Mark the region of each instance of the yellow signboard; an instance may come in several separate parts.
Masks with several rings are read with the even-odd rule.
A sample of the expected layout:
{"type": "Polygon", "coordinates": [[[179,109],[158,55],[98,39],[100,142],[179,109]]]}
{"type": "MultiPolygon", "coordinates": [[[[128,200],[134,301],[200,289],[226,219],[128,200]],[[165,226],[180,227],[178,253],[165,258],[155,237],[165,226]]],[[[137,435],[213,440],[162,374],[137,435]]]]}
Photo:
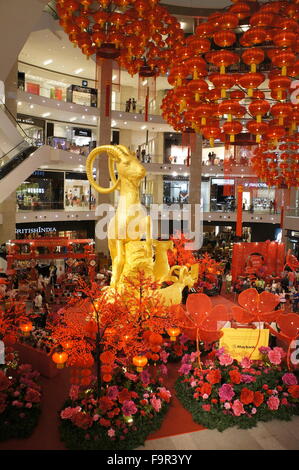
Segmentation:
{"type": "Polygon", "coordinates": [[[242,358],[250,356],[250,359],[256,360],[261,359],[261,355],[258,349],[262,346],[268,346],[269,340],[269,331],[268,329],[230,328],[223,328],[222,330],[224,334],[220,339],[220,348],[224,348],[226,353],[230,354],[234,359],[238,360],[242,360],[242,358]]]}

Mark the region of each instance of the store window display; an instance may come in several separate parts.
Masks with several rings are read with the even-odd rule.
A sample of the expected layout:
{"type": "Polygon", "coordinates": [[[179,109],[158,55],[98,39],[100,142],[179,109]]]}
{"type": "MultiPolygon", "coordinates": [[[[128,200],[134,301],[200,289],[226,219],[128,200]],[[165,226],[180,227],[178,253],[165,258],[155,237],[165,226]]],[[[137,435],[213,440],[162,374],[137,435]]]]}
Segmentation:
{"type": "Polygon", "coordinates": [[[94,192],[91,188],[87,179],[86,175],[78,173],[68,173],[67,171],[65,182],[65,192],[64,196],[65,210],[95,210],[95,204],[96,200],[94,192]]]}
{"type": "Polygon", "coordinates": [[[63,196],[64,174],[63,172],[52,172],[36,171],[23,183],[16,189],[17,209],[18,211],[27,210],[40,210],[63,209],[63,196]]]}

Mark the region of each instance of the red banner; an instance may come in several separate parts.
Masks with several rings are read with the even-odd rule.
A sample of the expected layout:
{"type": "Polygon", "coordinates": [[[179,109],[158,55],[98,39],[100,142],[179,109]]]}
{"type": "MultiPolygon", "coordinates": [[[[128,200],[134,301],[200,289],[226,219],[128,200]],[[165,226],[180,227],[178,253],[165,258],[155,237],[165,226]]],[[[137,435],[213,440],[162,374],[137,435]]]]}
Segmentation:
{"type": "Polygon", "coordinates": [[[237,189],[237,210],[236,229],[236,236],[241,237],[242,237],[242,223],[243,195],[243,186],[238,186],[237,189]]]}
{"type": "Polygon", "coordinates": [[[281,210],[280,225],[281,229],[283,229],[284,221],[284,206],[281,206],[281,210]]]}

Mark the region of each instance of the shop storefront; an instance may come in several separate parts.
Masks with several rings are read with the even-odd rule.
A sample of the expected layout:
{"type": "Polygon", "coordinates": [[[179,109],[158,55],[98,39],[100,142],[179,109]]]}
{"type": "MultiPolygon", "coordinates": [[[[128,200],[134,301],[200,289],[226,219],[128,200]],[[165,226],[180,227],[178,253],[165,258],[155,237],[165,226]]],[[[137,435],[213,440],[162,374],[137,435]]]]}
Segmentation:
{"type": "Polygon", "coordinates": [[[254,182],[244,181],[242,183],[244,191],[243,192],[243,206],[244,210],[248,210],[252,209],[259,212],[268,211],[272,208],[272,204],[275,199],[275,188],[269,188],[266,183],[260,182],[254,182]]]}
{"type": "Polygon", "coordinates": [[[64,181],[64,172],[54,172],[37,170],[30,177],[17,188],[16,192],[17,206],[17,210],[44,210],[63,209],[64,207],[63,195],[64,181]]]}
{"type": "Polygon", "coordinates": [[[163,176],[163,202],[166,204],[184,203],[188,203],[189,191],[189,181],[188,177],[178,176],[174,177],[170,176],[163,176]]]}
{"type": "Polygon", "coordinates": [[[293,254],[298,258],[299,258],[299,233],[298,231],[294,231],[288,230],[287,233],[287,241],[288,249],[291,249],[293,254]]]}
{"type": "Polygon", "coordinates": [[[59,222],[35,223],[20,224],[16,224],[16,239],[36,238],[47,237],[47,238],[52,237],[65,237],[75,239],[94,238],[95,234],[95,221],[63,221],[59,222]]]}
{"type": "Polygon", "coordinates": [[[86,87],[84,86],[72,85],[68,87],[67,92],[67,102],[71,102],[75,104],[92,107],[97,107],[97,89],[86,87]]]}
{"type": "Polygon", "coordinates": [[[82,155],[87,156],[90,152],[96,145],[96,128],[87,127],[83,128],[73,127],[65,123],[55,122],[51,123],[49,122],[47,126],[48,144],[57,149],[65,150],[82,155]],[[50,128],[50,123],[52,125],[50,128]]]}
{"type": "Polygon", "coordinates": [[[94,191],[91,187],[88,181],[86,174],[71,172],[65,172],[65,189],[64,198],[65,210],[95,210],[96,197],[94,191]]]}
{"type": "Polygon", "coordinates": [[[210,210],[214,212],[215,211],[235,211],[235,180],[226,178],[211,178],[210,201],[210,210]]]}

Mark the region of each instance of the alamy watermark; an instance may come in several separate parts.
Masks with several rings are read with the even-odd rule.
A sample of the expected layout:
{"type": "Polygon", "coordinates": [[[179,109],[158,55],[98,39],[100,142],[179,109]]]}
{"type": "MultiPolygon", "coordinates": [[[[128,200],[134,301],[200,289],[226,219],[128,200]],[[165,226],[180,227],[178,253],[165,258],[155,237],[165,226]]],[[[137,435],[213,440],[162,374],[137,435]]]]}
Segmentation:
{"type": "Polygon", "coordinates": [[[198,250],[202,247],[203,239],[203,213],[201,204],[173,204],[168,206],[161,204],[151,204],[148,208],[139,203],[129,205],[125,197],[119,197],[117,209],[109,204],[99,204],[96,209],[96,216],[100,219],[96,225],[95,235],[97,239],[102,240],[107,238],[117,240],[132,240],[153,239],[168,240],[171,235],[175,238],[180,238],[182,232],[188,235],[190,242],[186,244],[186,249],[193,250],[198,250]]]}

